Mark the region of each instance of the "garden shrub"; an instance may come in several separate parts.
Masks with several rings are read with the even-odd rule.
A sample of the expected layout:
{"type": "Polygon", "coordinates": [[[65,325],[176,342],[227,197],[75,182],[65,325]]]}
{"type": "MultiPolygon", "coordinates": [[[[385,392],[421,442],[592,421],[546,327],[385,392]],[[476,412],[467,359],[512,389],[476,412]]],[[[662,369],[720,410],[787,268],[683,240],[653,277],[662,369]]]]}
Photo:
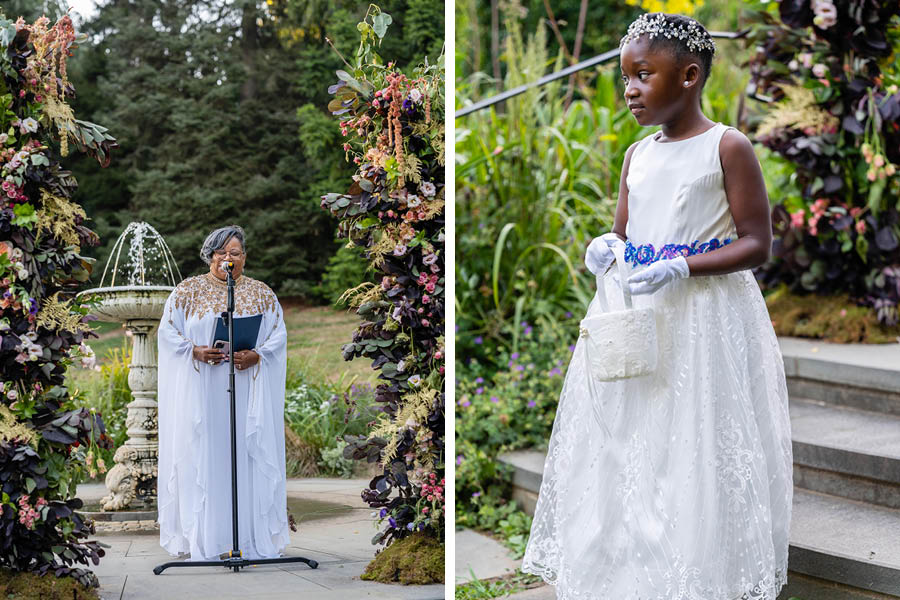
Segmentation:
{"type": "Polygon", "coordinates": [[[285,423],[292,433],[286,439],[289,472],[294,476],[312,476],[321,475],[347,477],[353,476],[352,461],[334,455],[338,448],[342,454],[346,445],[343,436],[357,436],[365,433],[369,425],[377,416],[372,385],[352,383],[346,390],[342,390],[341,384],[307,378],[303,369],[298,369],[292,379],[298,383],[286,391],[285,406],[285,423]]]}
{"type": "Polygon", "coordinates": [[[530,447],[545,447],[551,432],[559,397],[576,334],[578,322],[574,315],[568,314],[554,328],[548,324],[538,327],[523,321],[516,325],[520,331],[516,337],[509,331],[504,332],[507,338],[519,337],[513,351],[482,339],[485,353],[496,357],[504,366],[497,370],[493,361],[484,362],[474,359],[460,362],[457,371],[456,446],[456,521],[458,525],[498,532],[513,548],[522,549],[528,533],[519,526],[524,516],[514,503],[508,501],[510,494],[511,469],[495,460],[503,452],[530,447]]]}
{"type": "Polygon", "coordinates": [[[882,0],[865,3],[799,0],[779,3],[754,2],[750,14],[753,25],[747,44],[756,49],[750,60],[752,97],[771,103],[756,132],[755,139],[779,155],[792,167],[774,189],[773,223],[775,228],[774,260],[757,271],[759,280],[769,289],[785,282],[793,291],[826,295],[848,293],[855,302],[873,308],[881,324],[892,326],[898,324],[900,296],[900,177],[896,174],[900,160],[900,69],[895,58],[900,42],[900,1],[882,0]]]}

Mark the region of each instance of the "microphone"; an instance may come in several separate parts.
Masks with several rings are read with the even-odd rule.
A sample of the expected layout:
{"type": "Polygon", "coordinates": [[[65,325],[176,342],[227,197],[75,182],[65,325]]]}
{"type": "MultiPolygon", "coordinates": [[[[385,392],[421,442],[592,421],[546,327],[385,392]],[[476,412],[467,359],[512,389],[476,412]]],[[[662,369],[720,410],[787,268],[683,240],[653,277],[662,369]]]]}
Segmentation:
{"type": "Polygon", "coordinates": [[[223,263],[223,267],[227,272],[231,273],[233,270],[234,266],[234,262],[230,261],[223,263]]]}

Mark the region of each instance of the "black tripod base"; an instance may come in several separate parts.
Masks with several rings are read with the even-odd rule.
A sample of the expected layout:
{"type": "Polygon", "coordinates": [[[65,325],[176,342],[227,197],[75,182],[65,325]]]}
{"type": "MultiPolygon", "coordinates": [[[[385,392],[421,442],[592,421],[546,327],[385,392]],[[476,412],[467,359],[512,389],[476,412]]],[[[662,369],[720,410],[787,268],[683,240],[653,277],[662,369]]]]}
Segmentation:
{"type": "Polygon", "coordinates": [[[241,568],[252,565],[269,564],[294,563],[300,562],[305,563],[312,569],[316,569],[318,565],[317,561],[302,557],[285,557],[265,559],[246,559],[238,557],[232,557],[223,560],[211,561],[185,561],[169,562],[158,566],[153,569],[154,574],[159,575],[166,569],[172,567],[192,567],[221,566],[232,569],[236,572],[241,568]]]}

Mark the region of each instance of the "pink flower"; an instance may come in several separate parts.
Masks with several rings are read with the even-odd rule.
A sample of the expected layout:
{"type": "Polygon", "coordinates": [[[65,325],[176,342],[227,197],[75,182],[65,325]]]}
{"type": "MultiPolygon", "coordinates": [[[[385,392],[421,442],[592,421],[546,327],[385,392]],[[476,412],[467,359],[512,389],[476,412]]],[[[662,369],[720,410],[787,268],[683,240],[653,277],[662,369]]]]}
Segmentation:
{"type": "Polygon", "coordinates": [[[794,213],[791,213],[791,223],[792,227],[799,228],[803,226],[805,219],[805,213],[802,209],[794,213]]]}
{"type": "Polygon", "coordinates": [[[430,296],[428,294],[424,294],[422,297],[422,302],[425,304],[429,303],[431,300],[430,296]]]}
{"type": "Polygon", "coordinates": [[[433,293],[435,289],[435,285],[433,282],[429,282],[429,283],[425,285],[425,290],[430,293],[433,293]]]}
{"type": "Polygon", "coordinates": [[[429,327],[431,322],[426,319],[422,319],[421,322],[422,326],[425,327],[429,327]]]}
{"type": "Polygon", "coordinates": [[[867,226],[866,227],[866,222],[862,220],[860,220],[856,222],[856,226],[855,227],[858,234],[862,235],[866,232],[867,226]]]}

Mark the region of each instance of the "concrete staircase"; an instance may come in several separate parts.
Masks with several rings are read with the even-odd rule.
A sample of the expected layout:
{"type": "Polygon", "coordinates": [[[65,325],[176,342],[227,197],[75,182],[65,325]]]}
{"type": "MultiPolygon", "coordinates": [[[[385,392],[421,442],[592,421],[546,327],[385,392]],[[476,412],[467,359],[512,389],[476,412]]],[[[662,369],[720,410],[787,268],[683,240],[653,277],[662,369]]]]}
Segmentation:
{"type": "MultiPolygon", "coordinates": [[[[780,339],[788,382],[793,443],[795,488],[789,559],[789,580],[778,600],[796,596],[805,600],[895,600],[900,598],[900,344],[873,346],[827,344],[788,338],[780,339]]],[[[503,455],[499,460],[514,467],[514,497],[528,512],[533,513],[543,469],[544,452],[520,451],[503,455]]]]}

